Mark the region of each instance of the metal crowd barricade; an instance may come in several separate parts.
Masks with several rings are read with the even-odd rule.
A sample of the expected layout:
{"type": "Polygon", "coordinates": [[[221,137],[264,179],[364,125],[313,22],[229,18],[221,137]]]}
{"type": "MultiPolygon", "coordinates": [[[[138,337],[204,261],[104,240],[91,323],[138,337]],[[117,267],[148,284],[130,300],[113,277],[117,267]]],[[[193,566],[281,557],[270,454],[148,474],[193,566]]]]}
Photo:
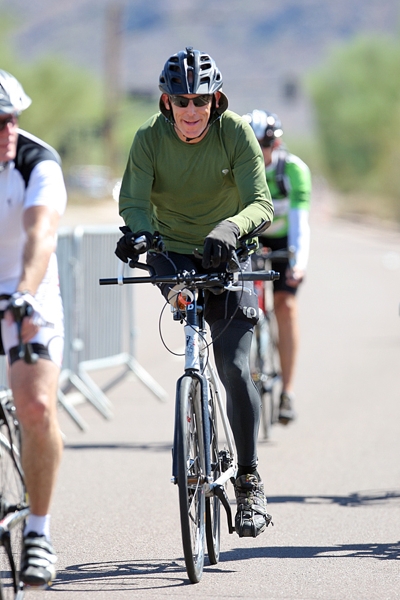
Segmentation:
{"type": "Polygon", "coordinates": [[[63,369],[60,378],[58,399],[81,429],[85,429],[86,425],[68,398],[68,392],[74,387],[106,418],[112,417],[112,405],[105,392],[122,380],[128,372],[133,372],[159,400],[164,401],[167,396],[165,391],[145,370],[135,359],[134,346],[135,339],[133,286],[118,286],[100,287],[98,282],[101,277],[113,277],[116,273],[118,261],[114,254],[115,245],[120,235],[118,226],[79,226],[73,229],[61,229],[59,232],[57,253],[59,266],[61,294],[63,299],[65,319],[65,345],[63,369]],[[101,389],[89,375],[90,371],[107,368],[116,366],[124,366],[123,371],[101,389]]]}

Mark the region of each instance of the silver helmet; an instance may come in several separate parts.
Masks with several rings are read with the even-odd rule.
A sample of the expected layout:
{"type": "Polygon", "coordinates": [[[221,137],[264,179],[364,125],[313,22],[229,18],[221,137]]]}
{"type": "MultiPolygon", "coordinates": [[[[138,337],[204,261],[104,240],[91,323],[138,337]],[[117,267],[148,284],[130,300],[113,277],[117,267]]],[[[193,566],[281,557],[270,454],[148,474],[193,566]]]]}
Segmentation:
{"type": "Polygon", "coordinates": [[[29,107],[32,101],[24,91],[21,85],[16,78],[5,70],[0,69],[0,115],[5,114],[19,114],[24,110],[29,107]]]}
{"type": "Polygon", "coordinates": [[[242,117],[251,125],[258,140],[262,146],[268,147],[272,145],[276,139],[280,138],[283,134],[282,125],[278,116],[274,113],[262,110],[256,109],[242,117]]]}

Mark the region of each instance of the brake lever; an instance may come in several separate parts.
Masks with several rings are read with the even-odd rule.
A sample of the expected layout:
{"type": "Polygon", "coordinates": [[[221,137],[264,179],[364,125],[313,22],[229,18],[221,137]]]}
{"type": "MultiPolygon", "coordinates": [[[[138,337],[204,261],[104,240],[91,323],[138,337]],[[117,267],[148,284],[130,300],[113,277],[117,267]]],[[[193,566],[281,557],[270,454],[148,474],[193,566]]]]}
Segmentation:
{"type": "Polygon", "coordinates": [[[203,256],[198,250],[197,247],[193,252],[193,254],[197,259],[202,260],[203,256]]]}

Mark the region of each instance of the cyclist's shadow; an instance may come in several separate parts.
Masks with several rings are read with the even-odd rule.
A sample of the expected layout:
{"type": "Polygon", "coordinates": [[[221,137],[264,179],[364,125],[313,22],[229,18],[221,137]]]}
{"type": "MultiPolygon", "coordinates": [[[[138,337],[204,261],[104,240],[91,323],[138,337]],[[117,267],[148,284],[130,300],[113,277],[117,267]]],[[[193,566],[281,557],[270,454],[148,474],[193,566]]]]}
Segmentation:
{"type": "Polygon", "coordinates": [[[400,540],[396,542],[379,544],[375,543],[355,544],[343,544],[335,546],[286,546],[264,547],[257,547],[234,549],[225,552],[221,552],[220,559],[222,563],[231,561],[262,558],[264,559],[289,558],[293,559],[328,558],[374,558],[380,560],[399,560],[400,556],[400,540]]]}
{"type": "Polygon", "coordinates": [[[294,503],[299,504],[334,504],[346,507],[356,507],[376,505],[381,505],[385,503],[400,503],[400,490],[392,490],[388,491],[376,490],[361,492],[355,492],[345,496],[333,495],[319,495],[297,496],[267,496],[268,504],[294,503]]]}

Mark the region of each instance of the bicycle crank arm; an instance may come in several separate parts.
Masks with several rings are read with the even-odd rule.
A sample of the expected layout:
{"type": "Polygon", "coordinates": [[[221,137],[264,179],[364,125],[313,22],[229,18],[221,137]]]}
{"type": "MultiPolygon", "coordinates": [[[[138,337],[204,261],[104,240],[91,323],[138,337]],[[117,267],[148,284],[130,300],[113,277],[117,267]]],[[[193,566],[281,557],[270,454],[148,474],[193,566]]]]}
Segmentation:
{"type": "Polygon", "coordinates": [[[236,478],[236,468],[232,467],[230,467],[219,476],[215,481],[211,481],[206,487],[206,495],[208,495],[210,491],[211,496],[213,492],[213,488],[220,485],[224,485],[227,481],[233,478],[236,478]]]}
{"type": "Polygon", "coordinates": [[[232,514],[231,509],[226,491],[223,485],[213,485],[213,489],[214,493],[219,499],[226,510],[228,526],[228,532],[231,534],[235,532],[232,523],[232,514]]]}

